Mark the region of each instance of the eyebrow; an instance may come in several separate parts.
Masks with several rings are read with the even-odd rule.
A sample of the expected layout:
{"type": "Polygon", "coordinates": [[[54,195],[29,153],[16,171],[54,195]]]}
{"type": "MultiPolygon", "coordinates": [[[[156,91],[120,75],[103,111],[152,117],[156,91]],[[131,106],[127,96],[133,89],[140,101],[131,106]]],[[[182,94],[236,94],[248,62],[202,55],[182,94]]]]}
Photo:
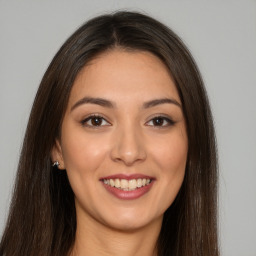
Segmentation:
{"type": "MultiPolygon", "coordinates": [[[[78,107],[79,106],[85,104],[95,104],[104,107],[111,108],[115,108],[116,106],[116,104],[106,99],[101,98],[85,97],[78,101],[71,107],[71,111],[78,107]]],[[[144,109],[150,108],[161,104],[173,104],[181,108],[182,108],[180,103],[174,99],[168,98],[163,98],[161,99],[156,99],[145,102],[142,107],[144,109]]]]}
{"type": "Polygon", "coordinates": [[[143,104],[143,108],[146,108],[144,109],[156,106],[162,104],[167,104],[165,103],[172,104],[173,104],[181,108],[182,108],[180,103],[174,99],[168,98],[164,98],[160,99],[157,99],[146,102],[143,104]]]}
{"type": "Polygon", "coordinates": [[[113,108],[115,107],[115,104],[108,100],[101,98],[100,98],[85,97],[81,99],[72,106],[71,111],[78,107],[79,106],[85,104],[94,104],[102,106],[102,107],[113,108]]]}

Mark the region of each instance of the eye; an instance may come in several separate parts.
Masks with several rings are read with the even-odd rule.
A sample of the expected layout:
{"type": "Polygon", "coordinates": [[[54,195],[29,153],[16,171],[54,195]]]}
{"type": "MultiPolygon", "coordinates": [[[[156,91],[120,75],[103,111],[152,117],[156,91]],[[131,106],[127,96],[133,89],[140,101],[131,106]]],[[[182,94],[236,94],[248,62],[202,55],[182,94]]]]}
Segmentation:
{"type": "Polygon", "coordinates": [[[95,127],[108,126],[111,124],[105,120],[102,116],[96,115],[92,115],[88,117],[81,122],[83,124],[81,125],[87,126],[93,128],[95,127]]]}
{"type": "Polygon", "coordinates": [[[175,124],[175,122],[169,118],[161,116],[156,116],[158,117],[155,117],[146,123],[148,126],[159,127],[166,127],[171,126],[175,124]]]}

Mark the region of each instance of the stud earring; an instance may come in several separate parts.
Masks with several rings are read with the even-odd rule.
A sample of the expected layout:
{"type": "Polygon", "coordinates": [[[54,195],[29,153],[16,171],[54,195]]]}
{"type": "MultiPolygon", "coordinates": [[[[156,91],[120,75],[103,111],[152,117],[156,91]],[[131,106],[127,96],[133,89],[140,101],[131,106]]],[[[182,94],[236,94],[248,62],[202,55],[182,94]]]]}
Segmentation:
{"type": "Polygon", "coordinates": [[[58,163],[60,162],[56,161],[52,164],[52,167],[57,167],[58,168],[60,164],[58,163]]]}

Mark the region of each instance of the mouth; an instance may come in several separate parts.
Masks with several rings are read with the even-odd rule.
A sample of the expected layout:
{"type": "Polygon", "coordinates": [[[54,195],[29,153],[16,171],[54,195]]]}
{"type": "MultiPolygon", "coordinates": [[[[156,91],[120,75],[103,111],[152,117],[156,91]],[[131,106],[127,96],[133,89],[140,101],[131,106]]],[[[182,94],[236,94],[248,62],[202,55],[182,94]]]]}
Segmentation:
{"type": "Polygon", "coordinates": [[[115,178],[117,179],[103,179],[103,183],[109,186],[114,187],[120,190],[127,191],[132,191],[138,189],[142,187],[147,186],[152,182],[152,179],[147,178],[131,179],[129,180],[125,179],[121,179],[115,178]]]}
{"type": "Polygon", "coordinates": [[[112,194],[120,199],[135,199],[142,196],[150,190],[155,180],[154,178],[148,176],[136,174],[137,175],[126,175],[120,174],[122,175],[115,175],[107,177],[101,178],[100,180],[107,191],[108,191],[112,194]]]}

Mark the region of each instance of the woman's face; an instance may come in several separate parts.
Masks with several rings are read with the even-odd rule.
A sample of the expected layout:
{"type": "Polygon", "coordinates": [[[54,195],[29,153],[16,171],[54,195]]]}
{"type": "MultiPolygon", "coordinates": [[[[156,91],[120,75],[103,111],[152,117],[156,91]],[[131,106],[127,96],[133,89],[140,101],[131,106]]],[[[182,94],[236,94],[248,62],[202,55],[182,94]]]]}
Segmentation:
{"type": "Polygon", "coordinates": [[[165,65],[156,57],[148,52],[113,50],[99,56],[89,63],[80,73],[74,83],[62,125],[61,138],[52,152],[53,160],[58,160],[61,164],[60,168],[66,169],[70,183],[75,195],[75,200],[78,222],[82,220],[92,220],[110,227],[125,230],[129,230],[142,227],[157,220],[161,220],[164,213],[174,200],[180,188],[183,181],[187,156],[188,144],[185,123],[180,99],[176,88],[165,65]]]}

